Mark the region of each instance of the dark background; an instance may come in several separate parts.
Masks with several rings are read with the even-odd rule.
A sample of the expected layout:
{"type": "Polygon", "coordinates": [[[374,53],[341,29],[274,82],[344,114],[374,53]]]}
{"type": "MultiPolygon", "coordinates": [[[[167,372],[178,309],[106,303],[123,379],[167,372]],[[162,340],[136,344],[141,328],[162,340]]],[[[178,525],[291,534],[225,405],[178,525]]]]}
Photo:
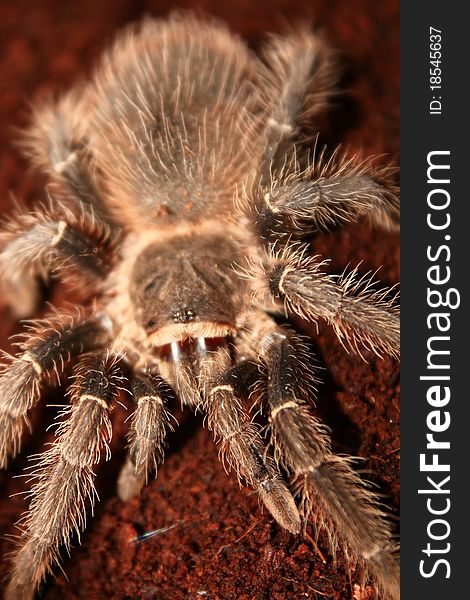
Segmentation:
{"type": "Polygon", "coordinates": [[[468,542],[470,531],[468,515],[468,424],[470,420],[470,404],[468,400],[468,349],[470,281],[468,274],[468,114],[468,98],[464,92],[466,80],[462,70],[462,42],[467,34],[467,23],[463,15],[463,5],[429,0],[424,11],[418,3],[402,3],[401,27],[401,124],[402,252],[406,259],[402,263],[402,308],[401,317],[402,339],[402,426],[401,430],[402,468],[401,476],[402,488],[402,584],[408,598],[436,599],[468,597],[468,542]],[[439,261],[441,269],[450,268],[450,280],[440,288],[455,288],[460,292],[461,306],[453,310],[439,307],[449,313],[450,325],[447,346],[451,353],[446,358],[451,398],[446,408],[451,418],[450,427],[439,435],[450,443],[450,448],[440,453],[439,462],[450,464],[450,480],[441,489],[450,490],[450,509],[440,516],[450,524],[450,533],[444,540],[431,540],[440,524],[429,525],[438,517],[429,511],[435,510],[437,498],[417,490],[429,490],[429,476],[439,483],[442,473],[420,471],[420,453],[427,453],[428,415],[432,408],[425,398],[432,381],[420,381],[420,376],[438,372],[427,368],[428,340],[437,333],[427,317],[436,310],[428,305],[427,292],[436,287],[430,280],[433,271],[427,272],[432,263],[427,255],[428,246],[435,249],[445,242],[450,246],[450,256],[439,261]],[[426,221],[431,212],[426,198],[431,191],[443,187],[450,193],[451,201],[447,211],[451,217],[449,229],[433,230],[426,221]],[[427,182],[427,153],[438,150],[450,151],[448,158],[450,184],[442,186],[427,182]],[[430,54],[436,47],[431,48],[430,27],[441,30],[441,91],[431,90],[430,70],[434,68],[430,54]],[[442,97],[441,115],[429,114],[429,103],[434,95],[442,97]],[[427,574],[436,566],[433,576],[426,578],[420,575],[419,568],[422,560],[427,574]],[[445,563],[436,564],[438,559],[447,560],[450,566],[450,578],[445,563]],[[428,556],[428,543],[433,553],[428,556]]]}
{"type": "MultiPolygon", "coordinates": [[[[209,432],[202,428],[201,419],[185,414],[176,433],[170,435],[166,461],[140,498],[125,505],[114,496],[115,481],[123,455],[124,410],[114,411],[113,460],[100,468],[97,487],[101,500],[81,542],[63,564],[68,579],[57,569],[58,579],[46,582],[43,597],[51,600],[80,598],[151,599],[207,598],[211,599],[296,598],[373,599],[373,588],[358,589],[359,577],[350,571],[341,552],[334,565],[323,534],[318,538],[319,553],[312,541],[316,533],[309,529],[310,538],[302,539],[284,532],[258,504],[256,496],[248,488],[239,488],[235,475],[225,476],[209,432]],[[128,540],[143,532],[169,526],[173,528],[137,546],[128,540]]],[[[11,193],[28,202],[44,199],[44,178],[32,172],[14,145],[18,128],[28,123],[28,106],[66,88],[87,74],[117,28],[145,14],[164,16],[174,7],[189,7],[221,17],[255,49],[266,31],[282,32],[287,24],[306,19],[325,31],[332,45],[338,49],[344,67],[341,86],[344,93],[335,99],[329,114],[321,118],[321,141],[333,146],[342,141],[350,153],[389,154],[383,161],[398,161],[399,145],[399,1],[353,0],[188,1],[178,3],[122,0],[32,1],[0,2],[0,200],[3,213],[11,204],[11,193]]],[[[317,410],[333,431],[334,451],[367,458],[360,466],[383,493],[392,513],[398,515],[399,485],[399,385],[397,364],[390,359],[379,360],[367,353],[368,363],[344,351],[329,328],[321,325],[319,337],[315,333],[313,343],[324,369],[317,410]]],[[[315,243],[315,252],[332,258],[332,270],[339,272],[362,261],[361,272],[381,267],[379,278],[389,285],[399,280],[399,235],[371,230],[367,224],[356,224],[324,236],[315,243]]],[[[12,549],[4,534],[14,533],[13,524],[28,504],[21,496],[8,497],[27,488],[24,479],[12,479],[12,475],[22,473],[28,453],[38,452],[51,435],[44,432],[57,410],[44,407],[33,418],[35,434],[25,440],[24,451],[7,473],[0,474],[1,556],[12,549]]],[[[5,338],[18,330],[7,307],[0,305],[1,348],[11,349],[5,338]]],[[[57,305],[74,297],[62,290],[54,290],[52,298],[57,305]]],[[[48,404],[60,403],[60,393],[46,395],[48,404]]],[[[1,561],[0,578],[4,577],[8,564],[1,561]]]]}

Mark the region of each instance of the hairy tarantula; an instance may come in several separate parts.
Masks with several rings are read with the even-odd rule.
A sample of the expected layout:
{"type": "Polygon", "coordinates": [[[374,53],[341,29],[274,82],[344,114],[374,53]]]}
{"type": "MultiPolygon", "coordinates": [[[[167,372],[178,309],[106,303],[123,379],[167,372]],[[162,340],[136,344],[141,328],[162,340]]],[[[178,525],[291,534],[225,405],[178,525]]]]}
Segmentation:
{"type": "Polygon", "coordinates": [[[109,412],[121,391],[130,395],[134,406],[129,435],[129,454],[118,481],[118,495],[125,500],[138,494],[163,457],[166,432],[171,428],[168,406],[174,395],[186,406],[201,411],[223,450],[223,458],[253,488],[280,526],[298,534],[309,517],[328,530],[333,553],[338,545],[373,579],[382,597],[399,598],[399,577],[392,531],[377,497],[352,469],[351,458],[332,454],[327,430],[312,412],[318,378],[302,337],[276,321],[276,315],[295,314],[313,323],[320,317],[332,325],[343,345],[360,353],[360,347],[399,357],[399,317],[393,290],[376,290],[369,277],[360,278],[355,270],[339,277],[326,274],[322,260],[309,254],[306,240],[314,233],[367,215],[379,226],[396,224],[400,203],[388,169],[374,167],[372,162],[343,158],[338,154],[303,157],[298,144],[298,128],[325,104],[336,83],[335,60],[321,37],[303,28],[284,37],[271,36],[260,59],[219,23],[200,21],[190,16],[174,15],[168,20],[147,20],[121,34],[102,59],[90,83],[37,110],[26,144],[33,159],[51,178],[50,201],[33,212],[19,211],[1,232],[0,270],[5,289],[19,316],[30,314],[36,306],[40,280],[51,275],[78,281],[93,293],[94,301],[81,310],[34,321],[18,343],[20,354],[8,357],[0,378],[0,465],[18,453],[29,410],[38,402],[42,384],[73,368],[69,405],[63,412],[55,443],[37,460],[29,510],[24,516],[6,599],[30,598],[57,560],[60,544],[69,547],[72,533],[85,527],[85,497],[94,504],[93,469],[112,436],[109,412]],[[272,454],[267,451],[258,425],[241,402],[248,396],[267,418],[272,454]]]}

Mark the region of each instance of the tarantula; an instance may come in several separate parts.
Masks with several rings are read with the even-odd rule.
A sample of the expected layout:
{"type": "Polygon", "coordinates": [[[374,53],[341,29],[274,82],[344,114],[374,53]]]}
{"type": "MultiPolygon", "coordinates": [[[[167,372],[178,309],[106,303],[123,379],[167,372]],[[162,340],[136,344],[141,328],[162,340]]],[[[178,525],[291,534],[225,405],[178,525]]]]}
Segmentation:
{"type": "Polygon", "coordinates": [[[0,380],[0,465],[18,453],[29,410],[39,401],[42,384],[72,369],[68,408],[64,408],[54,444],[37,459],[29,509],[23,519],[6,599],[30,598],[57,560],[61,543],[69,549],[72,532],[84,528],[86,497],[94,503],[93,470],[111,437],[110,409],[123,389],[135,406],[130,426],[128,457],[118,481],[118,495],[125,500],[138,494],[163,457],[166,432],[171,428],[169,404],[174,394],[184,406],[201,411],[223,450],[223,457],[256,492],[279,525],[296,535],[310,516],[328,531],[333,553],[338,545],[371,577],[384,598],[400,596],[396,544],[377,497],[353,470],[350,458],[333,454],[326,429],[312,412],[317,380],[314,364],[301,337],[276,318],[286,312],[313,322],[320,318],[331,324],[344,345],[359,352],[359,347],[399,357],[399,317],[393,290],[376,291],[369,278],[359,278],[356,271],[337,277],[327,274],[322,261],[308,252],[307,240],[313,233],[368,215],[377,225],[397,223],[399,200],[388,169],[374,167],[372,161],[343,158],[338,154],[303,157],[298,140],[301,127],[325,105],[336,84],[335,58],[321,37],[304,28],[283,37],[271,36],[259,58],[221,24],[177,14],[164,21],[148,19],[120,34],[101,60],[91,82],[38,109],[25,142],[31,157],[50,176],[49,201],[33,212],[19,211],[4,227],[0,263],[4,287],[19,317],[33,312],[39,295],[39,282],[52,275],[85,285],[94,299],[78,311],[34,321],[18,343],[20,354],[7,357],[0,380]],[[272,452],[267,451],[259,426],[241,401],[248,396],[267,418],[272,452]]]}

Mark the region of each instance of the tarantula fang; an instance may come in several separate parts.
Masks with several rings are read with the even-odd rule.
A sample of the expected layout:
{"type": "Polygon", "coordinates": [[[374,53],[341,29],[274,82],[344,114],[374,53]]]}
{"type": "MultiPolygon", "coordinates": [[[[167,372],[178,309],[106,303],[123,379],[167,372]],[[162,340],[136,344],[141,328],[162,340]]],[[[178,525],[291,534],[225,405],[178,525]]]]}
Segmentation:
{"type": "Polygon", "coordinates": [[[359,347],[399,357],[399,318],[393,290],[376,291],[370,280],[352,273],[338,277],[327,274],[322,259],[309,253],[305,241],[321,230],[369,215],[374,222],[385,227],[398,222],[398,196],[388,169],[338,155],[302,158],[298,138],[303,123],[312,120],[336,86],[335,58],[321,37],[304,28],[283,37],[271,36],[259,57],[220,23],[201,21],[189,15],[173,15],[167,20],[148,19],[122,32],[101,60],[89,84],[37,109],[25,143],[31,157],[51,178],[49,203],[14,215],[1,232],[0,271],[6,293],[19,317],[33,312],[39,296],[38,281],[54,277],[85,285],[94,299],[72,314],[57,313],[33,322],[18,342],[19,354],[7,357],[0,378],[0,465],[18,453],[29,412],[40,399],[42,384],[72,369],[68,408],[64,409],[54,444],[37,459],[29,509],[20,523],[21,531],[5,598],[30,598],[58,560],[61,543],[69,549],[72,532],[84,529],[86,497],[94,505],[94,470],[111,437],[110,411],[118,395],[126,392],[134,406],[129,435],[129,453],[118,482],[119,497],[127,500],[138,493],[163,459],[166,432],[171,428],[169,405],[175,395],[183,405],[203,412],[228,464],[255,490],[278,524],[296,535],[309,517],[328,531],[333,554],[339,545],[374,583],[383,598],[399,598],[398,568],[392,531],[377,497],[353,470],[350,458],[333,454],[327,431],[312,410],[317,380],[314,364],[300,336],[274,318],[285,312],[312,321],[322,318],[332,325],[343,345],[360,352],[359,347]],[[260,428],[241,402],[248,392],[268,417],[271,452],[267,452],[260,428]]]}

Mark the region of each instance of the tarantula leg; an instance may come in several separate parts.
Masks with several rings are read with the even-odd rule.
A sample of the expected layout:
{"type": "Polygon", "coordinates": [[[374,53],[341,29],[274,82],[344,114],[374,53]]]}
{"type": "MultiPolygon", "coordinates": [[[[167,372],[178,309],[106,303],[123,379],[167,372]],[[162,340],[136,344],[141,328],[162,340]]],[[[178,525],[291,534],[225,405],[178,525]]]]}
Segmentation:
{"type": "MultiPolygon", "coordinates": [[[[280,525],[291,532],[299,533],[301,524],[299,514],[293,498],[274,463],[266,454],[262,439],[256,426],[245,412],[235,394],[233,379],[233,368],[220,369],[227,362],[225,352],[213,352],[205,365],[206,372],[211,374],[204,387],[204,397],[203,408],[207,416],[207,424],[217,440],[222,442],[221,454],[231,467],[235,468],[239,477],[243,476],[249,485],[257,490],[263,502],[273,516],[280,525]]],[[[239,378],[241,366],[238,366],[236,373],[239,378]]],[[[247,370],[251,369],[247,362],[247,370]]]]}
{"type": "Polygon", "coordinates": [[[80,92],[74,91],[65,95],[54,103],[46,104],[34,112],[32,125],[24,136],[23,146],[36,165],[50,176],[54,188],[58,190],[66,202],[79,209],[84,207],[112,226],[112,220],[100,196],[92,176],[91,160],[87,153],[88,137],[89,133],[86,128],[84,116],[90,112],[90,99],[80,92]]]}
{"type": "Polygon", "coordinates": [[[393,169],[389,167],[373,167],[373,158],[362,161],[354,159],[337,158],[335,153],[332,158],[323,165],[320,157],[320,164],[312,175],[311,168],[301,172],[297,168],[292,171],[287,170],[278,177],[259,187],[255,197],[254,218],[258,235],[270,243],[276,242],[280,238],[295,237],[300,238],[313,232],[324,231],[334,226],[357,220],[366,214],[374,224],[386,229],[397,229],[399,225],[400,204],[397,186],[393,182],[393,169]]]}
{"type": "Polygon", "coordinates": [[[94,218],[84,214],[76,218],[69,210],[54,211],[50,209],[46,214],[32,213],[20,214],[8,223],[0,238],[0,243],[3,247],[0,256],[0,275],[10,292],[12,309],[20,316],[26,316],[33,311],[37,300],[35,292],[35,277],[39,276],[46,280],[50,272],[59,272],[63,278],[72,270],[84,285],[100,283],[109,271],[112,251],[109,236],[109,229],[94,218]],[[18,304],[18,291],[20,295],[20,304],[18,304]]]}
{"type": "Polygon", "coordinates": [[[28,424],[27,413],[39,399],[41,384],[56,373],[57,377],[63,370],[65,364],[72,356],[104,346],[110,337],[110,326],[106,317],[86,318],[78,314],[77,316],[63,315],[55,316],[36,322],[31,331],[22,335],[25,339],[18,344],[21,350],[20,354],[13,358],[10,364],[4,365],[0,377],[0,468],[6,468],[8,456],[14,457],[19,452],[24,425],[28,424]]]}
{"type": "Polygon", "coordinates": [[[156,473],[158,464],[164,461],[164,442],[167,431],[173,429],[170,422],[170,413],[166,410],[165,403],[174,396],[173,392],[159,375],[147,373],[141,373],[134,376],[131,381],[131,389],[132,397],[136,407],[132,420],[129,436],[129,456],[121,471],[118,481],[118,493],[121,499],[126,501],[139,494],[143,486],[147,483],[148,475],[152,470],[156,473]]]}
{"type": "Polygon", "coordinates": [[[380,355],[386,353],[399,358],[400,330],[399,309],[396,304],[397,293],[392,289],[375,290],[371,274],[359,278],[355,270],[338,278],[321,272],[322,262],[317,261],[317,257],[307,258],[288,249],[276,256],[272,256],[269,267],[251,265],[258,293],[270,295],[272,299],[283,302],[287,311],[295,313],[308,321],[315,322],[318,318],[322,318],[332,325],[340,341],[360,354],[358,343],[380,355]]]}
{"type": "Polygon", "coordinates": [[[301,507],[304,520],[313,512],[317,526],[322,527],[328,532],[333,554],[339,543],[353,561],[358,559],[387,598],[397,599],[399,595],[399,573],[398,564],[392,553],[396,550],[390,528],[376,496],[354,471],[351,466],[352,459],[332,454],[326,428],[311,414],[307,403],[309,388],[304,387],[300,371],[305,369],[304,348],[295,336],[273,324],[273,331],[265,336],[262,342],[262,362],[266,371],[264,399],[268,407],[271,434],[277,460],[293,475],[301,502],[301,507]]]}
{"type": "Polygon", "coordinates": [[[292,153],[293,140],[301,124],[312,121],[312,117],[325,107],[337,81],[337,69],[333,53],[320,35],[311,33],[306,28],[287,37],[273,36],[264,49],[263,57],[268,66],[262,71],[263,79],[264,101],[270,113],[267,123],[266,137],[267,141],[261,169],[262,181],[268,181],[271,173],[281,170],[285,165],[286,157],[292,153]]]}
{"type": "Polygon", "coordinates": [[[111,438],[111,425],[109,414],[112,402],[119,392],[122,380],[115,359],[105,354],[92,354],[82,356],[74,371],[74,381],[69,391],[72,404],[62,413],[68,417],[58,426],[56,442],[40,457],[32,476],[36,481],[30,492],[31,501],[29,509],[20,522],[22,532],[19,538],[19,549],[13,557],[12,573],[5,600],[23,600],[33,598],[34,592],[48,573],[52,572],[52,563],[59,563],[59,547],[62,542],[69,551],[71,536],[74,530],[80,535],[85,526],[85,501],[87,497],[93,507],[95,499],[93,467],[99,462],[102,450],[109,459],[108,444],[111,438]]]}

